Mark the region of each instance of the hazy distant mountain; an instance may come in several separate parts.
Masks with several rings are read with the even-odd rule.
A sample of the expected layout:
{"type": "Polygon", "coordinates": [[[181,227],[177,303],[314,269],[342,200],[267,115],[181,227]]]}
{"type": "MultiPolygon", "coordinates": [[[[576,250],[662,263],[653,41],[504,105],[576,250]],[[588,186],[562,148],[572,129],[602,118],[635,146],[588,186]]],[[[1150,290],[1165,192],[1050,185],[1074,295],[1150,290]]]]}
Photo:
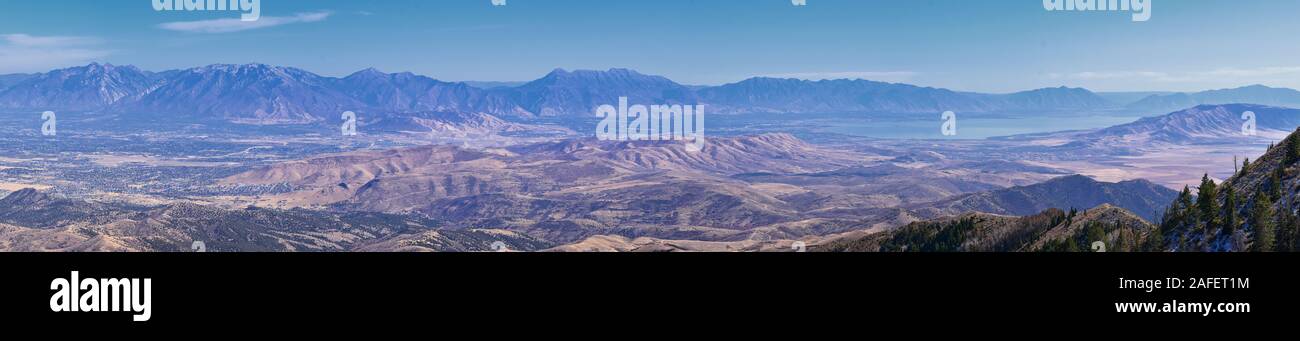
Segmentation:
{"type": "Polygon", "coordinates": [[[446,112],[489,113],[515,115],[524,113],[503,97],[464,83],[451,83],[409,73],[386,74],[372,68],[360,71],[335,82],[335,88],[365,104],[367,108],[358,108],[357,111],[366,110],[381,114],[388,114],[402,112],[446,112]]]}
{"type": "Polygon", "coordinates": [[[1129,210],[1151,221],[1156,220],[1166,207],[1179,193],[1170,189],[1145,180],[1136,180],[1113,183],[1098,182],[1086,176],[1074,175],[1054,179],[1037,184],[963,195],[929,204],[920,205],[912,209],[922,216],[935,217],[960,214],[966,212],[981,212],[1008,215],[1030,215],[1052,207],[1067,210],[1071,208],[1079,209],[1109,204],[1129,210]]]}
{"type": "Polygon", "coordinates": [[[202,117],[222,119],[237,123],[260,124],[305,124],[338,119],[342,112],[367,107],[363,103],[334,88],[334,80],[298,69],[257,64],[239,65],[213,65],[180,71],[161,81],[154,90],[129,101],[113,107],[113,111],[185,115],[198,115],[202,117]]]}
{"type": "Polygon", "coordinates": [[[1015,93],[1002,96],[998,96],[1006,101],[1010,109],[1092,109],[1113,107],[1114,104],[1095,93],[1085,89],[1077,88],[1057,87],[1059,88],[1046,88],[1015,93]]]}
{"type": "Polygon", "coordinates": [[[0,94],[9,87],[20,82],[32,77],[32,74],[7,74],[3,75],[0,75],[0,94]]]}
{"type": "Polygon", "coordinates": [[[412,112],[417,111],[449,111],[463,109],[463,100],[482,96],[482,90],[470,87],[462,83],[451,83],[443,82],[427,77],[406,73],[389,74],[370,68],[352,74],[337,81],[335,86],[342,92],[372,107],[412,112]],[[438,101],[439,99],[452,101],[438,101]]]}
{"type": "Polygon", "coordinates": [[[1174,94],[1176,92],[1160,91],[1148,91],[1144,92],[1097,92],[1096,94],[1106,100],[1117,105],[1123,106],[1127,106],[1152,96],[1158,96],[1174,94]]]}
{"type": "Polygon", "coordinates": [[[1202,105],[1160,116],[1144,118],[1135,122],[1111,127],[1082,134],[1075,139],[1131,145],[1158,142],[1182,144],[1193,143],[1210,143],[1220,139],[1233,139],[1245,137],[1242,133],[1243,120],[1242,115],[1248,111],[1256,113],[1256,127],[1259,134],[1264,135],[1293,131],[1300,123],[1300,109],[1294,109],[1248,104],[1231,104],[1227,105],[1202,105]]]}
{"type": "MultiPolygon", "coordinates": [[[[26,77],[22,75],[3,76],[0,81],[15,83],[0,93],[0,109],[99,110],[203,117],[250,124],[298,124],[334,122],[344,110],[370,114],[391,114],[409,112],[451,112],[484,113],[507,119],[528,119],[535,116],[592,116],[597,105],[617,105],[619,97],[627,97],[630,104],[704,104],[708,113],[905,113],[1080,110],[1115,108],[1117,102],[1085,89],[1057,87],[1006,94],[983,94],[864,80],[829,80],[815,81],[756,77],[735,83],[712,87],[686,86],[665,78],[625,69],[565,71],[560,68],[534,81],[521,84],[451,83],[409,73],[388,74],[370,68],[342,78],[324,77],[299,69],[258,64],[208,66],[154,73],[141,71],[133,67],[94,64],[26,77]]],[[[1152,95],[1132,107],[1191,107],[1194,103],[1227,101],[1300,106],[1300,92],[1258,86],[1193,94],[1152,95]]]]}
{"type": "Polygon", "coordinates": [[[1244,103],[1288,107],[1300,107],[1300,91],[1287,88],[1273,88],[1261,85],[1254,85],[1239,88],[1215,90],[1193,93],[1177,93],[1161,95],[1153,95],[1128,105],[1130,109],[1164,112],[1183,109],[1201,105],[1217,105],[1239,103],[1244,103]]]}
{"type": "Polygon", "coordinates": [[[94,63],[86,66],[56,70],[28,77],[0,91],[0,107],[16,109],[47,110],[99,110],[126,98],[143,93],[149,90],[154,83],[151,75],[132,66],[118,66],[94,63]]]}
{"type": "Polygon", "coordinates": [[[833,80],[811,81],[792,79],[759,78],[698,90],[705,103],[715,105],[715,110],[730,113],[769,112],[799,113],[868,112],[934,112],[940,108],[953,108],[946,110],[983,111],[996,107],[986,100],[948,90],[862,80],[833,80]]]}
{"type": "Polygon", "coordinates": [[[849,112],[934,113],[946,111],[969,112],[983,112],[1005,110],[1049,109],[1086,109],[1112,107],[1111,103],[1084,89],[1060,88],[1048,88],[1003,95],[968,93],[936,88],[861,80],[831,80],[811,81],[794,79],[752,78],[741,82],[698,90],[701,98],[722,112],[733,113],[765,112],[778,113],[844,113],[849,112]]]}
{"type": "MultiPolygon", "coordinates": [[[[1002,140],[1029,140],[1046,141],[1055,147],[1068,149],[1089,148],[1095,152],[1113,155],[1129,153],[1144,149],[1159,148],[1163,146],[1184,146],[1197,144],[1252,143],[1260,144],[1276,141],[1300,126],[1300,109],[1296,109],[1248,104],[1231,104],[1227,105],[1203,105],[1158,116],[1143,118],[1134,122],[1094,130],[1070,131],[1020,135],[994,138],[1002,140]],[[1243,134],[1243,127],[1247,121],[1242,117],[1247,111],[1255,113],[1255,135],[1243,134]]],[[[1071,152],[1076,154],[1081,152],[1076,150],[1071,152]]]]}
{"type": "Polygon", "coordinates": [[[619,97],[627,97],[629,105],[696,104],[697,100],[694,92],[687,87],[660,76],[645,75],[628,69],[612,69],[605,71],[577,70],[572,72],[561,69],[557,69],[540,79],[510,89],[498,89],[498,93],[503,94],[515,104],[532,113],[541,116],[554,116],[577,115],[594,116],[594,109],[601,105],[619,105],[619,97]]]}

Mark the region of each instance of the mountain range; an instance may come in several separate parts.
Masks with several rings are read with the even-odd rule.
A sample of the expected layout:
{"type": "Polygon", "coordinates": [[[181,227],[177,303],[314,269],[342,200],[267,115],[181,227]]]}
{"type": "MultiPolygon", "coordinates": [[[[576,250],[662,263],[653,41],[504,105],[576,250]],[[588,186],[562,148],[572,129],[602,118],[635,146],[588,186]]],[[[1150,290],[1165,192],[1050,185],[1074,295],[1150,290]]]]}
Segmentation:
{"type": "Polygon", "coordinates": [[[1300,107],[1300,91],[1287,88],[1274,88],[1261,85],[1252,85],[1238,88],[1214,90],[1192,93],[1155,94],[1126,105],[1130,109],[1159,112],[1168,112],[1203,105],[1220,105],[1242,103],[1247,103],[1271,106],[1288,107],[1300,107]]]}
{"type": "Polygon", "coordinates": [[[1250,104],[1228,104],[1226,105],[1201,105],[1159,116],[1144,118],[1134,122],[1102,129],[1080,137],[1087,139],[1101,139],[1122,140],[1130,143],[1138,140],[1176,144],[1187,144],[1210,143],[1221,139],[1239,137],[1243,136],[1243,126],[1248,122],[1243,116],[1248,112],[1254,113],[1255,135],[1277,137],[1284,136],[1300,125],[1300,110],[1296,109],[1250,104]]]}
{"type": "Polygon", "coordinates": [[[7,74],[5,75],[0,75],[0,91],[6,89],[15,84],[32,77],[32,74],[7,74]]]}
{"type": "Polygon", "coordinates": [[[1066,141],[1065,147],[1092,147],[1113,151],[1122,149],[1143,148],[1162,146],[1184,146],[1202,144],[1226,144],[1252,140],[1270,142],[1284,137],[1300,125],[1300,109],[1250,104],[1229,104],[1225,105],[1201,105],[1156,116],[1142,118],[1133,122],[1099,129],[1032,134],[994,138],[1000,140],[1023,140],[1066,141]],[[1244,129],[1249,123],[1247,112],[1253,113],[1254,132],[1244,129]]]}
{"type": "MultiPolygon", "coordinates": [[[[1124,107],[1086,89],[1058,87],[1005,94],[987,94],[864,80],[830,80],[814,81],[760,77],[718,86],[686,86],[661,76],[647,75],[626,69],[567,71],[559,68],[534,81],[481,88],[462,82],[446,82],[410,73],[386,73],[370,68],[341,78],[322,76],[297,68],[258,64],[201,66],[192,69],[151,72],[134,67],[97,63],[36,74],[0,76],[0,110],[100,111],[126,114],[139,113],[216,119],[241,124],[306,124],[335,121],[343,110],[379,116],[415,112],[450,112],[483,113],[514,120],[553,116],[589,116],[597,105],[617,104],[619,97],[627,97],[632,104],[704,104],[710,113],[736,114],[753,113],[907,113],[1084,110],[1124,107]]],[[[1254,86],[1192,94],[1155,94],[1127,106],[1142,109],[1169,107],[1180,109],[1207,102],[1251,103],[1300,106],[1300,91],[1254,86]]]]}
{"type": "Polygon", "coordinates": [[[122,100],[150,92],[158,81],[158,74],[147,72],[131,66],[116,66],[104,64],[93,64],[85,66],[56,70],[42,74],[22,76],[5,76],[16,81],[0,91],[0,107],[16,109],[47,110],[98,110],[109,107],[122,100]]]}

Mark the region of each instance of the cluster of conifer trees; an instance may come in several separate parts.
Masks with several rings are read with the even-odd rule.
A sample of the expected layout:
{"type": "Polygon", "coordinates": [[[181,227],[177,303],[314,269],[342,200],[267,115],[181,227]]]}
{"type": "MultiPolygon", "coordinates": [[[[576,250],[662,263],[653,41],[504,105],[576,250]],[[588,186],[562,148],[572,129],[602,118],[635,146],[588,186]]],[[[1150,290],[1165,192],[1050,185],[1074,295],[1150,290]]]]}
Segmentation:
{"type": "MultiPolygon", "coordinates": [[[[1260,162],[1252,164],[1249,159],[1244,161],[1237,175],[1220,184],[1204,175],[1194,197],[1189,187],[1185,187],[1175,201],[1166,210],[1157,230],[1148,239],[1145,248],[1150,251],[1219,251],[1292,252],[1300,250],[1297,237],[1300,226],[1295,207],[1285,189],[1283,179],[1294,177],[1295,167],[1300,160],[1300,132],[1290,135],[1281,146],[1284,150],[1282,163],[1269,172],[1269,179],[1246,189],[1247,193],[1237,193],[1233,182],[1242,180],[1256,168],[1269,166],[1260,162]]],[[[1273,151],[1275,147],[1270,145],[1269,151],[1273,151]]]]}

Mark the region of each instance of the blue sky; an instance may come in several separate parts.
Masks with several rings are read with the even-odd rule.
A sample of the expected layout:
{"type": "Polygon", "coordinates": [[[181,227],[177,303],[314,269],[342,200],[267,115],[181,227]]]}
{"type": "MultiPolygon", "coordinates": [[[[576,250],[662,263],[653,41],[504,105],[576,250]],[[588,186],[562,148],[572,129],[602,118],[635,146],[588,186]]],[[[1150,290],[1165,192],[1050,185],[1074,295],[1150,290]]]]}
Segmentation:
{"type": "Polygon", "coordinates": [[[787,0],[509,0],[506,6],[492,6],[489,0],[417,0],[405,1],[261,0],[262,18],[254,23],[238,23],[234,12],[155,12],[149,0],[75,1],[0,0],[0,73],[34,72],[98,61],[162,70],[218,63],[263,63],[292,66],[335,77],[371,66],[387,72],[409,71],[445,80],[532,80],[555,68],[582,69],[630,68],[689,84],[721,84],[755,76],[779,76],[801,78],[864,78],[972,91],[1005,92],[1052,86],[1082,86],[1096,91],[1201,90],[1256,84],[1300,88],[1300,0],[1153,0],[1150,21],[1134,22],[1128,12],[1048,12],[1040,0],[808,0],[808,6],[794,6],[787,0]]]}

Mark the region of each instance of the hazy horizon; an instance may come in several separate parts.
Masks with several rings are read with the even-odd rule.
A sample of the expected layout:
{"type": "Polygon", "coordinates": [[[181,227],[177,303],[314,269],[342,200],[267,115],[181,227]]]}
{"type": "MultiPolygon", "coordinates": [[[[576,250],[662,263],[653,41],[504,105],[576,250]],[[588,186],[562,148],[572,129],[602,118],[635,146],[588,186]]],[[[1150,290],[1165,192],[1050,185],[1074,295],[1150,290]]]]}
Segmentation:
{"type": "MultiPolygon", "coordinates": [[[[0,75],[38,74],[56,70],[81,67],[97,64],[119,66],[132,66],[148,72],[159,72],[176,71],[215,65],[263,65],[293,68],[310,72],[326,77],[343,78],[355,73],[370,69],[389,74],[409,72],[413,74],[447,82],[476,83],[485,83],[500,86],[506,86],[510,84],[524,84],[544,77],[550,73],[561,69],[569,72],[580,71],[594,71],[601,72],[617,69],[625,69],[651,76],[662,76],[676,82],[678,80],[662,75],[645,73],[633,68],[621,67],[600,70],[590,69],[573,69],[555,68],[530,79],[510,80],[452,79],[441,78],[437,76],[408,71],[395,71],[385,70],[373,67],[368,67],[341,74],[328,74],[292,65],[280,65],[256,62],[242,63],[218,63],[199,65],[184,68],[162,69],[152,69],[144,68],[134,64],[122,64],[99,61],[92,61],[83,65],[72,65],[38,72],[0,73],[0,75]]],[[[1010,94],[1018,92],[1064,87],[1069,88],[1082,88],[1098,94],[1156,94],[1193,93],[1220,90],[1225,90],[1257,86],[1292,89],[1293,88],[1268,84],[1245,84],[1221,88],[1211,88],[1188,91],[1159,90],[1105,91],[1087,88],[1062,85],[1037,88],[1030,88],[1000,92],[984,92],[972,90],[947,88],[932,85],[904,82],[894,82],[877,79],[861,78],[837,78],[813,79],[774,75],[756,75],[730,82],[717,84],[697,84],[678,82],[680,84],[691,87],[712,87],[731,84],[754,78],[771,78],[794,79],[809,81],[838,80],[882,82],[932,88],[940,88],[960,92],[996,94],[1010,94]]]]}
{"type": "Polygon", "coordinates": [[[155,11],[142,0],[136,5],[122,7],[122,2],[92,2],[73,6],[44,2],[12,2],[0,19],[0,74],[40,72],[95,62],[135,65],[148,70],[178,69],[217,63],[240,64],[254,62],[297,67],[323,75],[340,76],[371,66],[388,72],[410,72],[453,81],[528,81],[557,68],[602,70],[619,67],[662,76],[690,85],[719,85],[757,76],[809,79],[862,79],[992,93],[1061,86],[1086,88],[1098,92],[1199,91],[1259,84],[1300,89],[1300,66],[1290,56],[1300,54],[1300,45],[1286,43],[1300,26],[1290,17],[1300,6],[1293,1],[1154,1],[1148,22],[1134,22],[1128,12],[1066,12],[1045,10],[1041,1],[993,2],[811,0],[807,6],[793,6],[786,0],[737,3],[674,0],[649,2],[543,1],[515,0],[504,6],[492,6],[489,0],[376,2],[263,0],[259,21],[242,22],[235,11],[155,11]],[[49,25],[50,17],[61,18],[59,25],[49,25]]]}

